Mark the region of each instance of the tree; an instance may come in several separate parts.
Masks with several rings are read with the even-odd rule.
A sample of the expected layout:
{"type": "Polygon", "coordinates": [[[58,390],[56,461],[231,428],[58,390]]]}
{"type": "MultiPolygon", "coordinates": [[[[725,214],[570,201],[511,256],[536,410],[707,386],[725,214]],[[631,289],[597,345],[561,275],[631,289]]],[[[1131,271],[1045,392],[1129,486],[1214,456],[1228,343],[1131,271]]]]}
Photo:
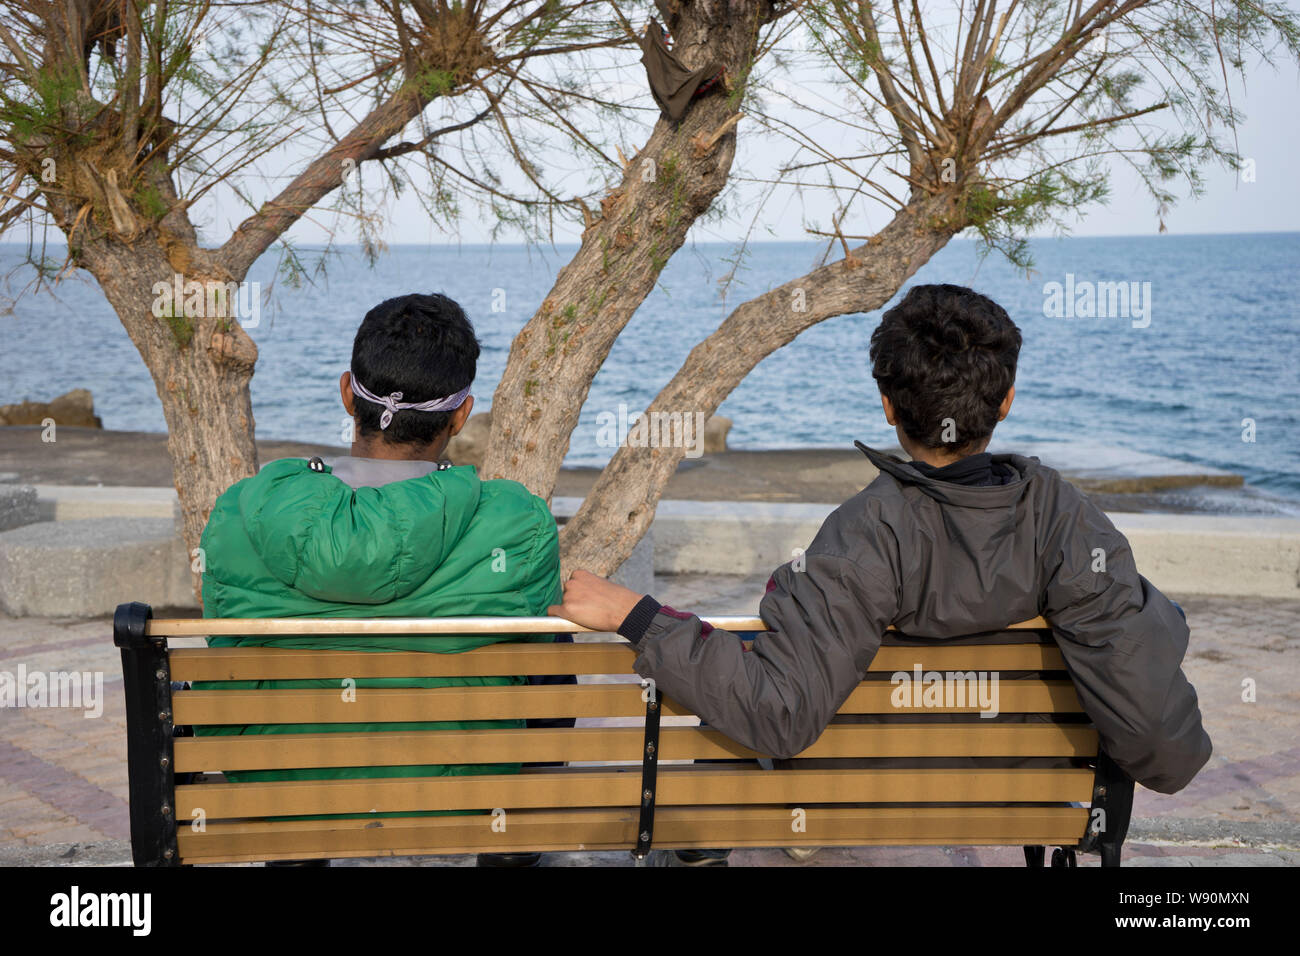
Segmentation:
{"type": "MultiPolygon", "coordinates": [[[[1030,264],[1025,235],[1045,222],[1065,227],[1065,215],[1106,196],[1107,157],[1137,167],[1161,213],[1175,199],[1169,181],[1182,178],[1195,194],[1202,188],[1199,169],[1212,160],[1236,169],[1241,158],[1223,139],[1238,123],[1228,88],[1228,68],[1244,76],[1249,55],[1269,61],[1279,44],[1292,58],[1300,57],[1300,25],[1286,6],[1245,1],[1201,8],[1193,3],[1105,0],[1094,3],[977,0],[961,6],[955,24],[940,25],[953,8],[941,4],[935,18],[924,17],[918,1],[827,0],[797,7],[822,67],[837,79],[849,107],[837,118],[862,131],[865,151],[860,157],[835,156],[802,132],[803,125],[763,112],[756,84],[744,90],[746,114],[789,136],[812,161],[787,163],[778,179],[821,169],[843,201],[828,232],[844,256],[737,306],[699,345],[645,411],[665,422],[686,413],[711,414],[757,363],[810,327],[832,316],[878,309],[948,240],[967,229],[1026,269],[1030,264]],[[842,228],[866,198],[885,206],[889,219],[875,234],[850,236],[842,228]],[[1168,109],[1183,128],[1166,134],[1143,125],[1144,116],[1168,109]],[[901,180],[905,197],[887,188],[901,180]]],[[[521,479],[539,494],[549,494],[591,376],[609,350],[609,338],[647,282],[626,283],[620,274],[585,268],[578,299],[566,274],[516,340],[496,400],[487,473],[521,479]],[[608,294],[621,297],[611,311],[608,294]]],[[[664,487],[685,454],[681,441],[620,447],[561,536],[565,565],[607,573],[618,567],[648,528],[664,487]]],[[[683,150],[659,125],[641,155],[672,162],[683,150]]],[[[608,232],[587,231],[575,263],[591,261],[606,247],[608,232]]],[[[617,212],[633,185],[626,180],[611,196],[617,212]]],[[[659,250],[677,234],[664,228],[653,237],[659,250]]]]}
{"type": "Polygon", "coordinates": [[[486,476],[515,478],[548,500],[589,387],[618,337],[683,242],[691,225],[708,210],[726,184],[735,153],[739,106],[758,58],[766,46],[765,37],[793,7],[780,8],[766,0],[692,0],[659,4],[675,43],[672,52],[689,70],[722,70],[725,91],[695,100],[680,123],[661,114],[643,147],[625,164],[618,182],[601,201],[599,218],[587,224],[578,253],[559,273],[551,291],[513,342],[507,366],[494,395],[492,427],[483,469],[486,476]]]}
{"type": "MultiPolygon", "coordinates": [[[[570,114],[610,106],[544,65],[559,58],[571,70],[586,51],[633,42],[627,25],[596,12],[596,0],[508,0],[249,3],[218,7],[205,0],[12,0],[0,12],[0,178],[6,185],[0,205],[0,231],[22,219],[32,228],[29,248],[43,279],[75,266],[93,274],[151,372],[163,406],[187,546],[195,547],[217,494],[258,467],[249,386],[258,350],[240,322],[247,270],[303,216],[334,194],[336,211],[352,215],[368,252],[377,252],[365,193],[342,188],[363,163],[382,165],[386,190],[410,189],[413,174],[403,161],[423,159],[428,182],[418,193],[431,214],[451,222],[463,201],[475,198],[511,225],[542,229],[555,208],[583,202],[554,192],[524,153],[538,129],[561,130],[579,151],[601,155],[599,144],[578,134],[570,114]],[[216,247],[202,243],[191,214],[196,201],[220,185],[248,207],[248,216],[216,247]],[[271,178],[257,163],[297,162],[296,174],[262,202],[253,193],[271,178]],[[502,155],[517,161],[532,192],[512,195],[494,168],[502,155]],[[49,222],[67,239],[67,263],[47,263],[39,229],[49,222]],[[394,141],[413,126],[414,139],[394,141]]],[[[292,246],[281,246],[281,271],[295,279],[306,269],[292,246]]]]}

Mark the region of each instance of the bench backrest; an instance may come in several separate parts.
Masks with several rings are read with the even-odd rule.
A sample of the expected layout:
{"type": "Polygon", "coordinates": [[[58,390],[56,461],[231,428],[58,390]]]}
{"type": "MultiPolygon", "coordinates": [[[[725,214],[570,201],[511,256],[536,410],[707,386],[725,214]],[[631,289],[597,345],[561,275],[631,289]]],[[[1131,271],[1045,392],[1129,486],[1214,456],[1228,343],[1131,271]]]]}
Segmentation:
{"type": "MultiPolygon", "coordinates": [[[[1048,844],[1092,848],[1097,811],[1127,822],[1121,775],[1106,761],[1043,620],[957,641],[921,641],[892,632],[831,726],[799,758],[777,765],[706,727],[674,700],[660,699],[631,672],[635,652],[622,640],[584,636],[583,629],[560,619],[151,620],[144,605],[123,605],[115,622],[115,639],[122,648],[128,707],[133,842],[137,863],[214,862],[512,851],[787,846],[1048,844]],[[517,634],[577,632],[574,644],[500,643],[457,654],[250,647],[168,649],[167,637],[216,635],[517,634]],[[175,774],[432,765],[479,765],[484,772],[455,776],[180,783],[175,774]],[[349,679],[578,674],[579,685],[349,688],[349,679]],[[338,682],[327,688],[170,690],[171,682],[306,680],[338,682]],[[509,720],[505,727],[349,733],[349,724],[509,720]],[[172,738],[174,726],[288,725],[282,733],[172,738]],[[577,718],[577,727],[520,728],[521,720],[577,718]],[[338,733],[296,733],[291,725],[337,725],[338,733]]],[[[740,633],[765,629],[757,618],[709,618],[713,625],[740,633]]]]}

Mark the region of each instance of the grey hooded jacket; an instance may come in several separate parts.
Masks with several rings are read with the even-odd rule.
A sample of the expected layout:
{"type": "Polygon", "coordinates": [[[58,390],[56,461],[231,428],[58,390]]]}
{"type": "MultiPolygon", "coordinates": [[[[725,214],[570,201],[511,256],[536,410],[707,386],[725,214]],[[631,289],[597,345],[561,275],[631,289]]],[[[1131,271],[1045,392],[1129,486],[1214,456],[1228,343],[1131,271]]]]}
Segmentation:
{"type": "Polygon", "coordinates": [[[882,474],[828,517],[802,559],[802,571],[787,563],[776,570],[759,611],[770,630],[756,637],[749,652],[736,636],[644,598],[619,630],[637,646],[636,672],[654,680],[658,691],[692,708],[709,725],[750,748],[778,757],[792,757],[814,743],[866,671],[889,624],[918,637],[949,638],[998,629],[1041,615],[1049,621],[1079,697],[1109,756],[1144,787],[1169,794],[1184,788],[1209,758],[1212,744],[1203,727],[1196,692],[1181,670],[1190,632],[1178,608],[1137,572],[1128,541],[1088,498],[1035,458],[995,454],[993,461],[1011,466],[1020,476],[1003,485],[969,486],[927,478],[908,464],[858,444],[882,474]]]}

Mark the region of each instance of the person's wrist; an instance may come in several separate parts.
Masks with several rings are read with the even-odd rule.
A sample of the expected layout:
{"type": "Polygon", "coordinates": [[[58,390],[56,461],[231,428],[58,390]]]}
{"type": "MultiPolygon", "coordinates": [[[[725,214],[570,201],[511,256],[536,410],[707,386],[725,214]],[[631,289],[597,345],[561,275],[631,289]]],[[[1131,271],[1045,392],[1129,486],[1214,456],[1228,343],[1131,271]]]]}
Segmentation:
{"type": "Polygon", "coordinates": [[[639,643],[662,605],[648,594],[641,597],[637,602],[628,612],[617,628],[617,633],[635,645],[639,643]]]}

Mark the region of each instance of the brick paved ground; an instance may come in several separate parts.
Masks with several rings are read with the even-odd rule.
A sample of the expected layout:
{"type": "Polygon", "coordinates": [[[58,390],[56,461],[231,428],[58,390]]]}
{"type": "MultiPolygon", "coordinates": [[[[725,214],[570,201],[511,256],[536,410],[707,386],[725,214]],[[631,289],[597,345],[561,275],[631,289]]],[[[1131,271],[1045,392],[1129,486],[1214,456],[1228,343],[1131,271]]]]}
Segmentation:
{"type": "MultiPolygon", "coordinates": [[[[1300,865],[1300,601],[1178,596],[1192,624],[1192,645],[1185,667],[1200,696],[1202,710],[1216,750],[1209,765],[1184,792],[1170,797],[1139,789],[1126,860],[1135,865],[1300,865]],[[1243,680],[1255,681],[1255,703],[1242,702],[1243,680]]],[[[125,727],[118,654],[111,644],[110,622],[0,617],[0,671],[87,671],[104,675],[103,716],[87,719],[81,710],[0,708],[0,863],[123,863],[129,859],[125,727]]],[[[751,865],[1021,865],[1018,848],[875,848],[824,851],[807,864],[796,864],[778,850],[736,852],[733,863],[751,865]]],[[[661,579],[656,598],[701,613],[745,613],[755,610],[764,580],[704,576],[661,579]]],[[[626,854],[553,854],[547,865],[631,865],[626,854]]],[[[405,861],[413,864],[468,865],[468,857],[405,861]]]]}

